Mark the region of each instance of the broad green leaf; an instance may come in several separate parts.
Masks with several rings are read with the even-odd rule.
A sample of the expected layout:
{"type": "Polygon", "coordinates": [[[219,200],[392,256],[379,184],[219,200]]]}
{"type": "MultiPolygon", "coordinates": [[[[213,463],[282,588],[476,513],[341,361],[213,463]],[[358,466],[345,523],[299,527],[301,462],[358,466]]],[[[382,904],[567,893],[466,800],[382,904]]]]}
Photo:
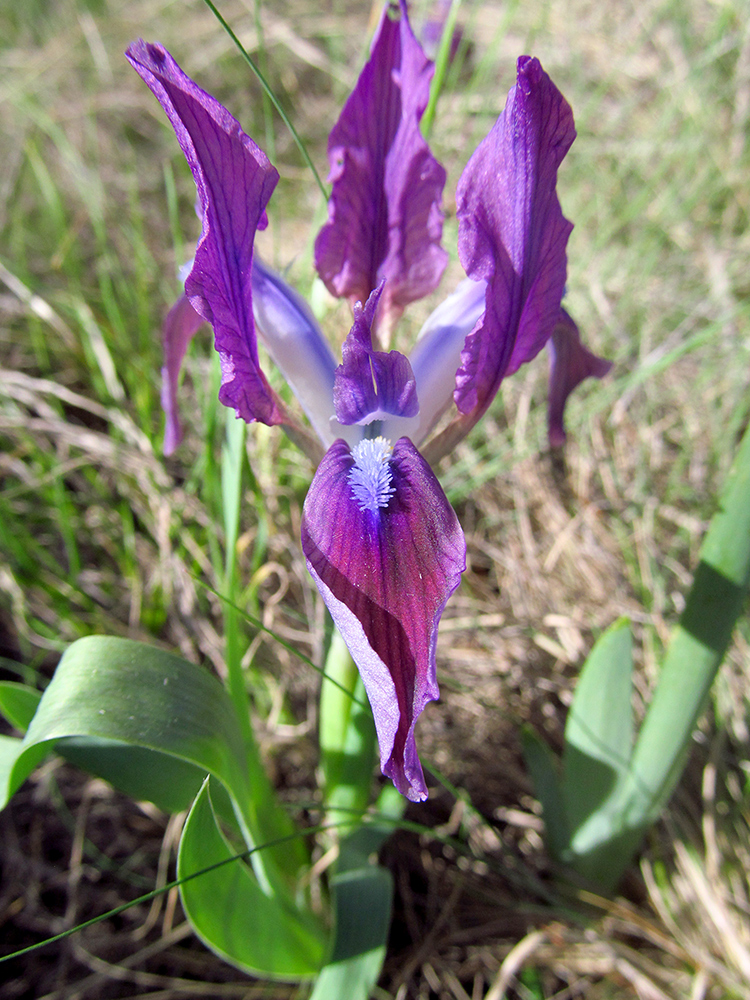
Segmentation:
{"type": "Polygon", "coordinates": [[[630,759],[633,738],[632,689],[632,644],[630,626],[628,619],[620,619],[600,637],[586,660],[575,690],[574,698],[566,722],[563,762],[567,779],[569,768],[575,768],[579,761],[566,758],[571,747],[590,757],[605,763],[617,772],[626,770],[630,759]]]}
{"type": "Polygon", "coordinates": [[[41,692],[34,688],[18,682],[8,681],[0,681],[0,713],[18,730],[25,732],[30,724],[41,698],[41,692]]]}
{"type": "Polygon", "coordinates": [[[385,958],[390,919],[393,884],[391,874],[382,867],[372,865],[367,868],[347,872],[334,876],[331,881],[336,915],[336,936],[333,956],[318,977],[310,1000],[368,1000],[373,986],[377,983],[385,958]]]}
{"type": "Polygon", "coordinates": [[[144,747],[96,738],[72,738],[61,740],[55,748],[67,761],[84,770],[103,778],[134,799],[153,802],[166,812],[179,812],[188,808],[200,788],[206,772],[179,758],[144,747]]]}
{"type": "MultiPolygon", "coordinates": [[[[177,758],[165,756],[143,748],[98,738],[67,738],[59,741],[57,749],[68,761],[81,768],[102,777],[134,798],[151,801],[168,811],[180,811],[188,807],[201,785],[205,772],[177,758]]],[[[15,682],[0,682],[0,710],[15,727],[23,731],[27,730],[39,705],[42,695],[37,689],[15,682]]],[[[0,788],[6,788],[12,767],[24,749],[22,741],[17,740],[19,747],[13,758],[13,765],[1,767],[0,788]]],[[[27,759],[34,767],[32,754],[27,759]]]]}
{"type": "Polygon", "coordinates": [[[387,940],[390,925],[393,883],[390,873],[370,860],[393,830],[387,825],[369,824],[361,827],[341,842],[340,855],[330,884],[334,903],[335,933],[331,957],[319,975],[310,1000],[367,1000],[380,974],[385,957],[387,940]]]}
{"type": "Polygon", "coordinates": [[[0,735],[0,788],[6,787],[7,783],[19,757],[23,751],[23,742],[21,738],[3,735],[0,735]]]}
{"type": "Polygon", "coordinates": [[[750,582],[750,425],[745,432],[700,551],[700,559],[682,616],[672,635],[655,693],[643,723],[633,756],[631,779],[628,790],[628,820],[633,826],[654,821],[668,800],[679,778],[692,741],[692,734],[708,698],[711,687],[729,645],[736,621],[746,608],[750,582]]]}
{"type": "Polygon", "coordinates": [[[542,806],[547,840],[550,850],[557,858],[562,859],[569,845],[569,830],[559,772],[559,763],[550,749],[530,727],[525,727],[522,731],[522,747],[525,761],[533,782],[535,792],[542,806]]]}
{"type": "MultiPolygon", "coordinates": [[[[184,883],[180,889],[184,909],[196,933],[211,950],[244,971],[270,978],[292,980],[311,978],[318,972],[323,962],[327,937],[321,924],[309,913],[302,912],[281,896],[263,893],[253,872],[243,860],[237,860],[184,883]]],[[[231,857],[235,852],[220,831],[210,796],[211,781],[207,781],[196,799],[184,827],[178,858],[178,876],[182,878],[231,857]]]]}
{"type": "Polygon", "coordinates": [[[596,643],[583,668],[566,722],[562,786],[566,812],[573,849],[584,851],[591,839],[598,839],[599,835],[592,828],[592,817],[597,816],[593,826],[608,822],[605,817],[605,804],[613,799],[627,770],[631,755],[633,738],[632,697],[632,645],[629,621],[620,619],[596,643]]]}
{"type": "MultiPolygon", "coordinates": [[[[147,798],[168,810],[187,809],[207,771],[218,778],[229,792],[247,847],[277,839],[295,830],[291,818],[278,806],[265,773],[248,773],[246,751],[234,706],[221,684],[206,670],[163,650],[121,638],[93,636],[76,641],[64,654],[30,724],[22,749],[0,790],[0,808],[53,747],[82,766],[107,779],[136,798],[147,798]]],[[[268,870],[270,864],[284,877],[287,891],[294,891],[298,871],[307,860],[303,844],[294,841],[281,850],[266,851],[254,858],[254,867],[266,886],[278,883],[278,876],[268,870]]]]}
{"type": "MultiPolygon", "coordinates": [[[[616,885],[651,822],[655,820],[668,801],[681,772],[691,744],[692,733],[708,697],[709,691],[730,641],[735,622],[744,609],[750,587],[750,427],[747,428],[700,553],[700,561],[680,622],[674,630],[657,686],[628,765],[618,777],[617,787],[579,828],[573,840],[571,863],[581,872],[609,887],[616,885]]],[[[618,763],[610,754],[608,765],[618,770],[618,763]]],[[[618,682],[624,687],[625,664],[618,682]]],[[[574,784],[571,778],[569,796],[572,801],[574,784]]]]}
{"type": "Polygon", "coordinates": [[[13,768],[0,802],[3,806],[44,755],[58,744],[64,752],[67,743],[72,754],[115,783],[125,770],[129,770],[128,792],[145,799],[161,784],[175,783],[166,806],[186,808],[206,771],[216,774],[238,798],[248,787],[243,772],[242,744],[232,706],[221,685],[206,671],[162,650],[124,639],[94,636],[79,640],[66,651],[39,704],[24,740],[24,749],[13,768]],[[143,765],[149,750],[177,761],[156,761],[140,772],[126,764],[129,747],[142,748],[135,763],[143,765]],[[161,766],[168,771],[161,782],[154,780],[154,768],[161,766]],[[102,750],[102,769],[96,762],[96,749],[102,750]],[[139,773],[144,783],[139,789],[139,773]]]}

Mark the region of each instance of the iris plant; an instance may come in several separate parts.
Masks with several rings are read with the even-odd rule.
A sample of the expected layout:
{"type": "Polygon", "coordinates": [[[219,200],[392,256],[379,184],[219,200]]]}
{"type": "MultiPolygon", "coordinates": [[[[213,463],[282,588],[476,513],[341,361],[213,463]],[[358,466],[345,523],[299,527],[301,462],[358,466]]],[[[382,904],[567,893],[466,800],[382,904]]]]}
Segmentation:
{"type": "Polygon", "coordinates": [[[383,771],[409,800],[423,800],[427,790],[415,744],[415,724],[426,703],[437,698],[435,652],[439,618],[466,565],[463,531],[431,467],[471,430],[490,405],[502,381],[547,345],[551,348],[549,432],[553,445],[564,441],[563,410],[567,396],[584,377],[604,374],[610,366],[583,348],[575,324],[561,308],[566,276],[566,245],[572,226],[563,216],[556,192],[557,170],[576,134],[571,109],[536,59],[523,55],[504,110],[470,159],[457,185],[458,255],[468,276],[429,317],[410,356],[389,349],[391,335],[406,306],[436,289],[449,258],[442,246],[442,194],[446,176],[419,130],[428,101],[432,67],[410,27],[404,0],[384,9],[368,61],[329,138],[330,182],[329,216],[315,243],[315,267],[330,293],[350,302],[354,316],[340,365],[303,300],[253,254],[255,233],[266,225],[265,210],[279,176],[262,151],[217,101],[188,78],[162,46],[138,41],[128,51],[128,59],[159,100],[176,133],[197,185],[202,231],[183,296],[169,314],[165,327],[164,403],[167,414],[166,451],[174,449],[181,438],[175,401],[179,368],[189,340],[204,320],[212,324],[223,371],[219,400],[247,421],[284,426],[319,464],[303,508],[302,543],[309,570],[361,674],[373,710],[383,771]],[[298,421],[270,385],[259,362],[258,339],[286,377],[320,442],[298,421]]]}

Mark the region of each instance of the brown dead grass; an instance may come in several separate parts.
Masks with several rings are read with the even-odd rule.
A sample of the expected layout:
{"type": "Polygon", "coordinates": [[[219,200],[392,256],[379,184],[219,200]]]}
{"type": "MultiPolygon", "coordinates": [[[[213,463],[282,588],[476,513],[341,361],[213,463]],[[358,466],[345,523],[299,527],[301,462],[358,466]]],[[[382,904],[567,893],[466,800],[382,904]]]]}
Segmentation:
{"type": "MultiPolygon", "coordinates": [[[[502,104],[515,56],[532,43],[574,104],[580,126],[578,178],[563,203],[580,223],[571,245],[571,296],[591,344],[619,362],[614,379],[571,406],[571,439],[564,459],[543,452],[544,373],[538,367],[513,379],[481,429],[443,470],[467,535],[470,567],[442,622],[438,664],[443,698],[423,715],[418,736],[424,755],[463,793],[458,802],[436,785],[427,806],[409,809],[409,818],[465,839],[467,854],[425,836],[399,832],[382,853],[398,886],[392,937],[379,995],[405,1000],[718,999],[750,992],[747,878],[750,842],[745,790],[747,641],[740,635],[717,687],[716,710],[701,726],[690,767],[664,825],[655,831],[617,900],[604,900],[560,881],[543,848],[543,823],[520,756],[519,726],[531,723],[558,750],[577,672],[596,636],[620,615],[632,617],[638,643],[637,707],[647,701],[669,631],[679,612],[718,483],[729,461],[728,432],[747,390],[745,318],[735,310],[746,300],[747,126],[750,111],[748,25],[726,13],[733,102],[721,98],[708,122],[691,73],[680,8],[653,1],[645,4],[552,3],[519,11],[486,3],[470,10],[473,68],[481,65],[501,17],[509,16],[487,84],[468,99],[446,94],[435,144],[455,183],[465,158],[502,104]],[[727,185],[709,203],[672,191],[659,163],[690,122],[727,185]],[[700,351],[682,348],[710,322],[720,328],[700,351]],[[623,205],[655,185],[641,212],[623,220],[623,205]],[[673,350],[683,352],[662,370],[659,361],[673,350]],[[649,226],[657,233],[651,245],[639,240],[649,226]],[[665,117],[672,96],[680,111],[665,117]],[[619,197],[619,217],[606,210],[619,197]]],[[[181,456],[165,464],[127,405],[105,406],[96,399],[79,360],[42,372],[25,337],[40,314],[58,358],[78,340],[63,317],[59,260],[33,243],[26,263],[35,283],[25,290],[5,279],[0,305],[0,432],[9,446],[0,458],[0,475],[18,494],[16,517],[28,515],[41,482],[29,457],[28,440],[70,466],[65,483],[80,499],[88,535],[80,587],[97,602],[94,612],[59,620],[52,579],[20,580],[0,552],[0,647],[13,658],[28,660],[59,648],[32,624],[58,625],[61,642],[96,629],[148,639],[143,610],[157,591],[168,609],[157,640],[222,672],[218,603],[195,584],[195,573],[216,586],[210,561],[197,542],[211,515],[183,486],[200,441],[197,427],[181,456]],[[124,499],[138,517],[136,572],[120,574],[121,526],[111,511],[124,499]]],[[[65,0],[55,35],[28,31],[2,51],[5,106],[0,112],[0,228],[7,225],[27,143],[38,127],[18,93],[47,109],[80,158],[54,163],[61,193],[77,210],[81,241],[95,245],[81,197],[100,178],[113,205],[128,206],[129,180],[120,167],[134,133],[151,144],[138,161],[147,232],[159,268],[150,291],[164,305],[173,291],[174,252],[166,224],[160,159],[174,156],[150,96],[124,70],[118,53],[135,36],[158,37],[259,136],[258,89],[233,85],[240,76],[230,46],[200,2],[175,6],[144,0],[99,14],[65,0]]],[[[130,899],[171,875],[178,824],[54,762],[39,770],[2,816],[0,918],[5,948],[30,944],[130,899]]],[[[174,893],[13,963],[0,988],[2,998],[303,997],[304,989],[253,983],[213,957],[190,936],[174,893]]],[[[360,52],[365,9],[314,9],[290,1],[263,14],[276,81],[321,166],[325,139],[360,52]]],[[[306,572],[297,542],[302,493],[279,489],[270,470],[291,465],[287,443],[261,430],[264,461],[258,471],[274,529],[257,585],[264,623],[320,660],[322,609],[306,572]]],[[[261,634],[252,644],[263,718],[256,721],[282,793],[297,803],[314,795],[316,676],[261,634]]],[[[300,273],[317,198],[287,136],[279,134],[284,215],[271,254],[300,273]]],[[[252,11],[239,1],[222,8],[248,48],[255,45],[252,11]]],[[[714,4],[690,3],[690,33],[716,31],[714,4]]],[[[257,525],[248,513],[241,568],[248,575],[257,525]]],[[[186,392],[207,376],[203,361],[190,359],[186,392]]],[[[190,186],[181,179],[183,226],[191,233],[190,186]]],[[[128,235],[112,228],[116,256],[128,261],[128,235]]]]}

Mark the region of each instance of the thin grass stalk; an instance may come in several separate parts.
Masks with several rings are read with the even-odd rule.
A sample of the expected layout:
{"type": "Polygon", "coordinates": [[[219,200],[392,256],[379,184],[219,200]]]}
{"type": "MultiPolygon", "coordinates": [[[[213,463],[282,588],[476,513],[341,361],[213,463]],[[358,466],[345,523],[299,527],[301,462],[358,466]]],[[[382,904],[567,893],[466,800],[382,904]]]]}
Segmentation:
{"type": "Polygon", "coordinates": [[[229,36],[246,62],[256,76],[263,90],[267,94],[292,136],[306,164],[311,171],[324,198],[328,201],[328,193],[309,154],[305,145],[277,98],[265,76],[252,58],[247,52],[238,38],[211,0],[203,0],[207,5],[229,36]]]}
{"type": "Polygon", "coordinates": [[[324,831],[326,827],[320,825],[303,831],[295,829],[271,841],[251,846],[245,850],[172,880],[159,887],[67,929],[44,940],[27,946],[0,957],[0,964],[7,962],[61,941],[92,926],[115,917],[129,909],[149,902],[193,880],[234,863],[249,859],[260,852],[276,849],[324,831]]]}
{"type": "Polygon", "coordinates": [[[429,140],[436,112],[437,103],[446,81],[447,72],[449,68],[452,43],[461,0],[453,0],[445,22],[435,63],[435,70],[431,86],[429,101],[421,122],[421,130],[424,137],[429,140]]]}
{"type": "MultiPolygon", "coordinates": [[[[275,134],[273,124],[273,103],[268,92],[263,88],[262,100],[263,104],[264,130],[265,138],[265,149],[270,160],[275,163],[276,159],[275,134]]],[[[261,72],[266,79],[269,75],[267,54],[261,14],[262,5],[261,0],[255,0],[254,7],[254,21],[258,43],[258,64],[261,72]]]]}

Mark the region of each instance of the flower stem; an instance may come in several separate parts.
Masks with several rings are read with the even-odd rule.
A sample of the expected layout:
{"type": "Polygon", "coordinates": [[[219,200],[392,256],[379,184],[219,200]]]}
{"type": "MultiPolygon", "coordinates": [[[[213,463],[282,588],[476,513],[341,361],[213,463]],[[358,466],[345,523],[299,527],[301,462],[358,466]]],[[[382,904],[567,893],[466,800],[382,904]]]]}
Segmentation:
{"type": "Polygon", "coordinates": [[[249,718],[249,704],[242,667],[242,645],[240,615],[235,607],[237,603],[237,579],[236,552],[239,529],[242,488],[242,467],[246,430],[245,421],[237,420],[232,410],[226,410],[226,439],[222,449],[221,479],[225,536],[225,559],[223,589],[228,601],[224,609],[225,627],[225,660],[227,671],[227,686],[237,713],[245,742],[252,740],[252,736],[249,718]]]}
{"type": "MultiPolygon", "coordinates": [[[[338,631],[334,631],[325,665],[325,677],[334,681],[323,679],[320,698],[320,731],[321,767],[323,774],[323,790],[327,823],[339,823],[365,810],[369,802],[373,768],[376,756],[376,734],[371,710],[364,698],[364,689],[356,667],[338,631]]],[[[340,837],[352,829],[349,825],[338,829],[340,837]]]]}
{"type": "MultiPolygon", "coordinates": [[[[247,802],[241,803],[242,818],[247,828],[250,846],[290,833],[295,828],[289,817],[280,807],[265,769],[262,757],[250,722],[250,703],[242,662],[246,641],[242,631],[242,616],[237,606],[240,599],[236,557],[243,489],[243,468],[247,424],[227,408],[226,413],[226,438],[222,449],[221,470],[222,502],[225,536],[225,559],[223,589],[227,600],[224,605],[225,651],[228,690],[236,711],[242,735],[249,782],[247,802]]],[[[279,864],[279,870],[293,881],[306,859],[304,844],[296,842],[287,846],[279,864]]]]}

